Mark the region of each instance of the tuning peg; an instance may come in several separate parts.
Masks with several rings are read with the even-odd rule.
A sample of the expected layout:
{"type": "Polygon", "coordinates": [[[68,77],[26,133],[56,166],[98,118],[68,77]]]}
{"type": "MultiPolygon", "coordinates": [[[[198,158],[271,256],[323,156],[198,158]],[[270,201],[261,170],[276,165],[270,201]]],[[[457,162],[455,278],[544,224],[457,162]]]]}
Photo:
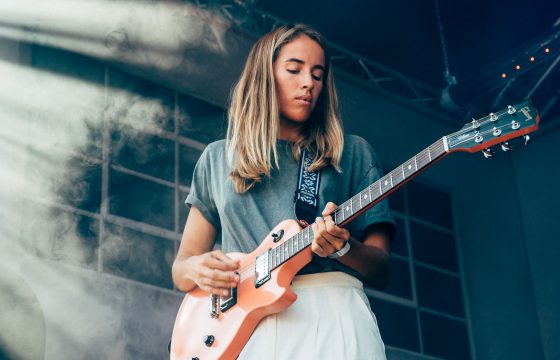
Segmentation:
{"type": "Polygon", "coordinates": [[[524,135],[523,138],[525,147],[526,146],[527,146],[530,140],[530,136],[528,135],[524,135]]]}
{"type": "Polygon", "coordinates": [[[490,148],[485,148],[487,149],[483,149],[482,152],[484,156],[486,159],[490,159],[493,158],[494,154],[494,151],[490,148]]]}
{"type": "Polygon", "coordinates": [[[472,128],[474,129],[478,129],[480,127],[480,123],[475,119],[473,117],[471,124],[472,128]]]}
{"type": "Polygon", "coordinates": [[[514,149],[507,141],[502,143],[501,144],[501,148],[504,152],[511,151],[514,149]]]}

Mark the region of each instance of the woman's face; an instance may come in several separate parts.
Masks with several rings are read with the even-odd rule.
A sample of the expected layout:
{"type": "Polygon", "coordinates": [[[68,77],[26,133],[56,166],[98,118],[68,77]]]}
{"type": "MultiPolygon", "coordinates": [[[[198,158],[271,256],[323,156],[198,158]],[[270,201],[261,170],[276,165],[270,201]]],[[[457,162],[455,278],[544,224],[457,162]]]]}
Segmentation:
{"type": "Polygon", "coordinates": [[[309,118],[316,104],[323,87],[323,78],[325,66],[324,52],[320,45],[306,35],[300,35],[282,47],[278,56],[274,64],[274,73],[280,113],[282,120],[290,122],[303,123],[309,118]]]}

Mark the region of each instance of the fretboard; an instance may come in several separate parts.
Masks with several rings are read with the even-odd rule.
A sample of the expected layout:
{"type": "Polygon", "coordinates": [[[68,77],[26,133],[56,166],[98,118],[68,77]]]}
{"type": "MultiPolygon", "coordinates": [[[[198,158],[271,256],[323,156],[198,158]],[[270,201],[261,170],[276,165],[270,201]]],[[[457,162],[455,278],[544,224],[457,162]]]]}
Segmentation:
{"type": "MultiPolygon", "coordinates": [[[[358,193],[348,200],[339,205],[333,213],[333,219],[338,226],[344,226],[365,211],[375,205],[401,186],[424,170],[448,152],[446,141],[446,137],[440,139],[416,155],[358,193]]],[[[271,250],[271,270],[276,268],[307,247],[312,244],[313,236],[312,226],[308,226],[276,247],[271,250]]]]}

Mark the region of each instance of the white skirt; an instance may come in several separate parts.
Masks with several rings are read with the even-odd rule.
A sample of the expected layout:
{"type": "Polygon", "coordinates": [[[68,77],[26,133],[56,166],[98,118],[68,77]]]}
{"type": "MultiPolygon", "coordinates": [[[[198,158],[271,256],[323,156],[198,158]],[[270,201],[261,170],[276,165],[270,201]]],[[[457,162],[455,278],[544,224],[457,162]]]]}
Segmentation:
{"type": "Polygon", "coordinates": [[[285,311],[265,318],[260,322],[238,358],[242,360],[265,359],[275,360],[322,359],[365,359],[386,360],[385,349],[379,331],[376,318],[370,308],[369,302],[364,292],[362,282],[352,276],[342,272],[327,272],[321,273],[295,276],[291,288],[298,296],[297,300],[285,311]]]}

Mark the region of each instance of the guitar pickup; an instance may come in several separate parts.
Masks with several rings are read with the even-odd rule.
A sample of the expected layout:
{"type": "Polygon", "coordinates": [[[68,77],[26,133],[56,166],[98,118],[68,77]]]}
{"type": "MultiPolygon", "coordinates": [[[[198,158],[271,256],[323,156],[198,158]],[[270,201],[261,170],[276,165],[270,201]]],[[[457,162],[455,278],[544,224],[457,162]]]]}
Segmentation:
{"type": "Polygon", "coordinates": [[[254,278],[255,288],[259,287],[265,283],[270,279],[270,249],[264,253],[258,256],[257,257],[255,263],[255,271],[254,278]]]}
{"type": "Polygon", "coordinates": [[[221,312],[224,312],[235,305],[237,302],[237,287],[235,287],[230,289],[230,296],[228,297],[220,297],[220,308],[221,312]]]}

